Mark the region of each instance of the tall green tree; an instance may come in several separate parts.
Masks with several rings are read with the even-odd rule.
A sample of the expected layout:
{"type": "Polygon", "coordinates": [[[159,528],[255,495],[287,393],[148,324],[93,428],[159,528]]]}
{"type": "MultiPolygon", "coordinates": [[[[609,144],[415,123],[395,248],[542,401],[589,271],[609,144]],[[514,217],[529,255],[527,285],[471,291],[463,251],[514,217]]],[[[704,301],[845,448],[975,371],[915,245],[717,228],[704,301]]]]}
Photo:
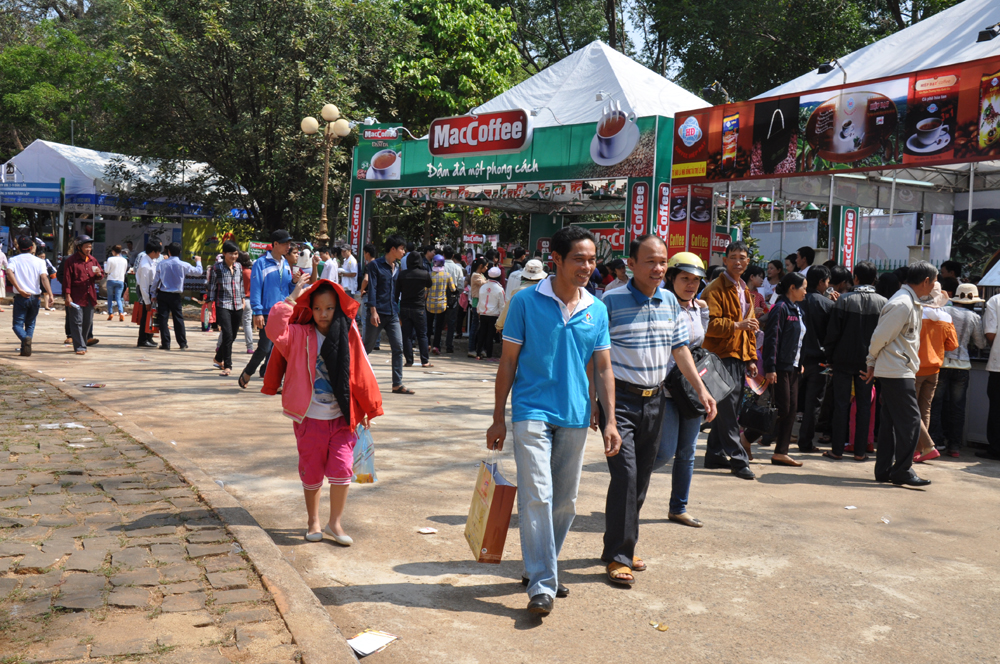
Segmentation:
{"type": "Polygon", "coordinates": [[[642,56],[648,66],[666,75],[676,74],[676,81],[694,93],[718,79],[734,99],[749,98],[811,70],[820,62],[844,55],[956,4],[957,0],[767,0],[736,2],[729,0],[636,0],[633,17],[645,37],[642,56]]]}
{"type": "Polygon", "coordinates": [[[5,161],[22,150],[36,138],[68,143],[74,133],[77,144],[86,145],[93,139],[93,132],[103,116],[101,103],[111,69],[108,54],[87,44],[69,30],[47,21],[27,27],[24,32],[26,42],[19,45],[9,45],[0,52],[0,161],[5,161]]]}
{"type": "MultiPolygon", "coordinates": [[[[414,51],[417,39],[412,24],[399,18],[394,4],[385,0],[355,3],[344,0],[122,0],[111,37],[120,65],[116,76],[117,124],[107,137],[120,151],[163,159],[173,164],[165,180],[176,182],[177,159],[207,163],[214,172],[211,202],[220,211],[232,206],[246,209],[251,224],[265,230],[283,227],[308,234],[319,216],[318,201],[322,171],[322,142],[299,131],[301,118],[318,115],[324,103],[336,103],[346,117],[359,119],[369,114],[390,114],[395,110],[394,84],[387,76],[397,57],[414,51]]],[[[343,199],[352,138],[332,153],[331,209],[343,199]]]]}
{"type": "Polygon", "coordinates": [[[415,54],[401,53],[393,61],[393,70],[399,85],[400,117],[413,125],[411,129],[423,132],[434,118],[462,114],[508,89],[519,64],[519,54],[512,42],[514,28],[508,8],[497,10],[484,0],[403,0],[404,15],[416,26],[419,36],[419,45],[415,54]]]}

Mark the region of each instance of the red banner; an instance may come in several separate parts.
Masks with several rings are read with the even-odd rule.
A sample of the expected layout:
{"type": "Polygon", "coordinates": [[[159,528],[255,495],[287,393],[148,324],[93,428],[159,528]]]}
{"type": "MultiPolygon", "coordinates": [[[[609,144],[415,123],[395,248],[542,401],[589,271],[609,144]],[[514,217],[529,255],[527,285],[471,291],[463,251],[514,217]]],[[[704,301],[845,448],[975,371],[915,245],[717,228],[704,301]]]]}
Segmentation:
{"type": "Polygon", "coordinates": [[[656,203],[657,204],[656,219],[656,234],[666,242],[669,237],[669,230],[671,207],[671,197],[670,193],[671,189],[669,183],[661,183],[658,188],[656,203]]]}
{"type": "Polygon", "coordinates": [[[353,255],[360,255],[360,234],[363,209],[363,196],[359,194],[353,196],[351,212],[351,219],[349,241],[353,255]]]}
{"type": "Polygon", "coordinates": [[[669,204],[669,232],[667,242],[668,256],[672,256],[679,252],[686,251],[688,227],[688,185],[670,187],[669,204]]]}
{"type": "Polygon", "coordinates": [[[914,165],[929,166],[1000,159],[1000,57],[994,57],[925,70],[897,77],[888,77],[792,94],[675,113],[672,177],[674,184],[811,175],[823,173],[877,171],[914,165]]]}
{"type": "Polygon", "coordinates": [[[506,111],[435,119],[431,124],[428,136],[428,148],[431,155],[438,157],[450,157],[464,155],[514,153],[522,150],[530,144],[532,132],[529,118],[526,112],[520,109],[506,111]]]}
{"type": "Polygon", "coordinates": [[[649,198],[650,186],[645,182],[634,182],[632,189],[631,204],[629,219],[630,239],[633,240],[647,233],[647,222],[650,202],[649,198]]]}

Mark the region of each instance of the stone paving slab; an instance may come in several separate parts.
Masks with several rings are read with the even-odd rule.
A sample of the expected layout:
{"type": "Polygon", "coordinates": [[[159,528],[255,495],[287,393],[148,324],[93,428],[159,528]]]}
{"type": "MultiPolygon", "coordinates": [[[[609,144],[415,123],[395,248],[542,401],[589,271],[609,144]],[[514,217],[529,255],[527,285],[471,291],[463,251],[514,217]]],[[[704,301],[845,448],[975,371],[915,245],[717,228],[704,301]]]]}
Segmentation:
{"type": "Polygon", "coordinates": [[[19,662],[109,662],[125,659],[161,663],[207,664],[291,662],[299,655],[270,595],[216,515],[183,480],[141,444],[45,383],[0,364],[0,625],[13,625],[0,631],[0,660],[19,662]],[[242,642],[237,640],[237,628],[266,625],[269,632],[245,632],[242,642]]]}

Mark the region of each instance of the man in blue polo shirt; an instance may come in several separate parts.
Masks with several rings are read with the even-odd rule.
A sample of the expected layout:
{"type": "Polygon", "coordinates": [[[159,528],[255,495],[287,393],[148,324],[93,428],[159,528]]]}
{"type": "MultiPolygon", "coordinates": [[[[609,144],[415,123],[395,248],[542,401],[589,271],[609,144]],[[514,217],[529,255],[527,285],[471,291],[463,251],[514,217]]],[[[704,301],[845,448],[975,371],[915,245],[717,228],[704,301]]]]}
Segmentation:
{"type": "MultiPolygon", "coordinates": [[[[608,311],[611,344],[610,358],[615,378],[614,420],[622,439],[620,453],[607,459],[611,477],[606,503],[606,527],[602,560],[607,563],[607,577],[613,583],[630,586],[635,580],[633,572],[646,569],[645,563],[635,556],[639,527],[639,513],[642,508],[659,448],[665,395],[662,385],[674,360],[699,395],[709,421],[715,416],[715,401],[700,379],[688,346],[689,330],[675,295],[660,287],[668,266],[667,247],[658,235],[644,235],[632,242],[627,262],[634,275],[624,286],[606,292],[603,302],[608,311]]],[[[609,426],[609,410],[600,410],[601,427],[609,426]]]]}
{"type": "MultiPolygon", "coordinates": [[[[487,449],[502,449],[506,435],[505,413],[507,397],[511,394],[513,446],[517,468],[518,504],[521,543],[530,612],[546,616],[552,609],[554,596],[566,597],[568,590],[557,579],[557,556],[573,521],[587,433],[591,421],[590,364],[594,364],[596,390],[606,411],[615,412],[614,381],[608,349],[610,345],[606,308],[585,290],[596,263],[596,247],[591,233],[576,225],[558,230],[551,239],[552,258],[557,269],[556,275],[516,294],[511,301],[503,333],[503,351],[496,379],[494,421],[487,433],[487,449]]],[[[604,430],[605,455],[616,455],[622,441],[612,420],[604,430]]]]}

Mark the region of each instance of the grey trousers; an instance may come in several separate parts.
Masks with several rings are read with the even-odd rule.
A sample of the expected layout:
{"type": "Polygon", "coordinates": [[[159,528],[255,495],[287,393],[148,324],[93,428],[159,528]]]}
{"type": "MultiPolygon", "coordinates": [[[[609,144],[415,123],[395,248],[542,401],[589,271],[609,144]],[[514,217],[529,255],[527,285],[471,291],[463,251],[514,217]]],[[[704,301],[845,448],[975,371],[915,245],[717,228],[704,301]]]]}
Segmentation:
{"type": "Polygon", "coordinates": [[[93,321],[95,306],[91,306],[67,307],[70,332],[75,351],[87,350],[87,340],[92,337],[93,321]]]}
{"type": "Polygon", "coordinates": [[[913,458],[920,432],[920,413],[916,396],[914,378],[879,378],[881,405],[881,419],[876,451],[875,476],[877,481],[906,478],[912,468],[913,458]]]}
{"type": "Polygon", "coordinates": [[[731,469],[738,470],[749,466],[749,459],[740,442],[738,418],[742,397],[746,365],[744,361],[734,358],[721,358],[722,364],[738,388],[725,398],[717,403],[718,413],[714,421],[707,443],[706,462],[710,459],[724,464],[728,455],[731,469]]]}

